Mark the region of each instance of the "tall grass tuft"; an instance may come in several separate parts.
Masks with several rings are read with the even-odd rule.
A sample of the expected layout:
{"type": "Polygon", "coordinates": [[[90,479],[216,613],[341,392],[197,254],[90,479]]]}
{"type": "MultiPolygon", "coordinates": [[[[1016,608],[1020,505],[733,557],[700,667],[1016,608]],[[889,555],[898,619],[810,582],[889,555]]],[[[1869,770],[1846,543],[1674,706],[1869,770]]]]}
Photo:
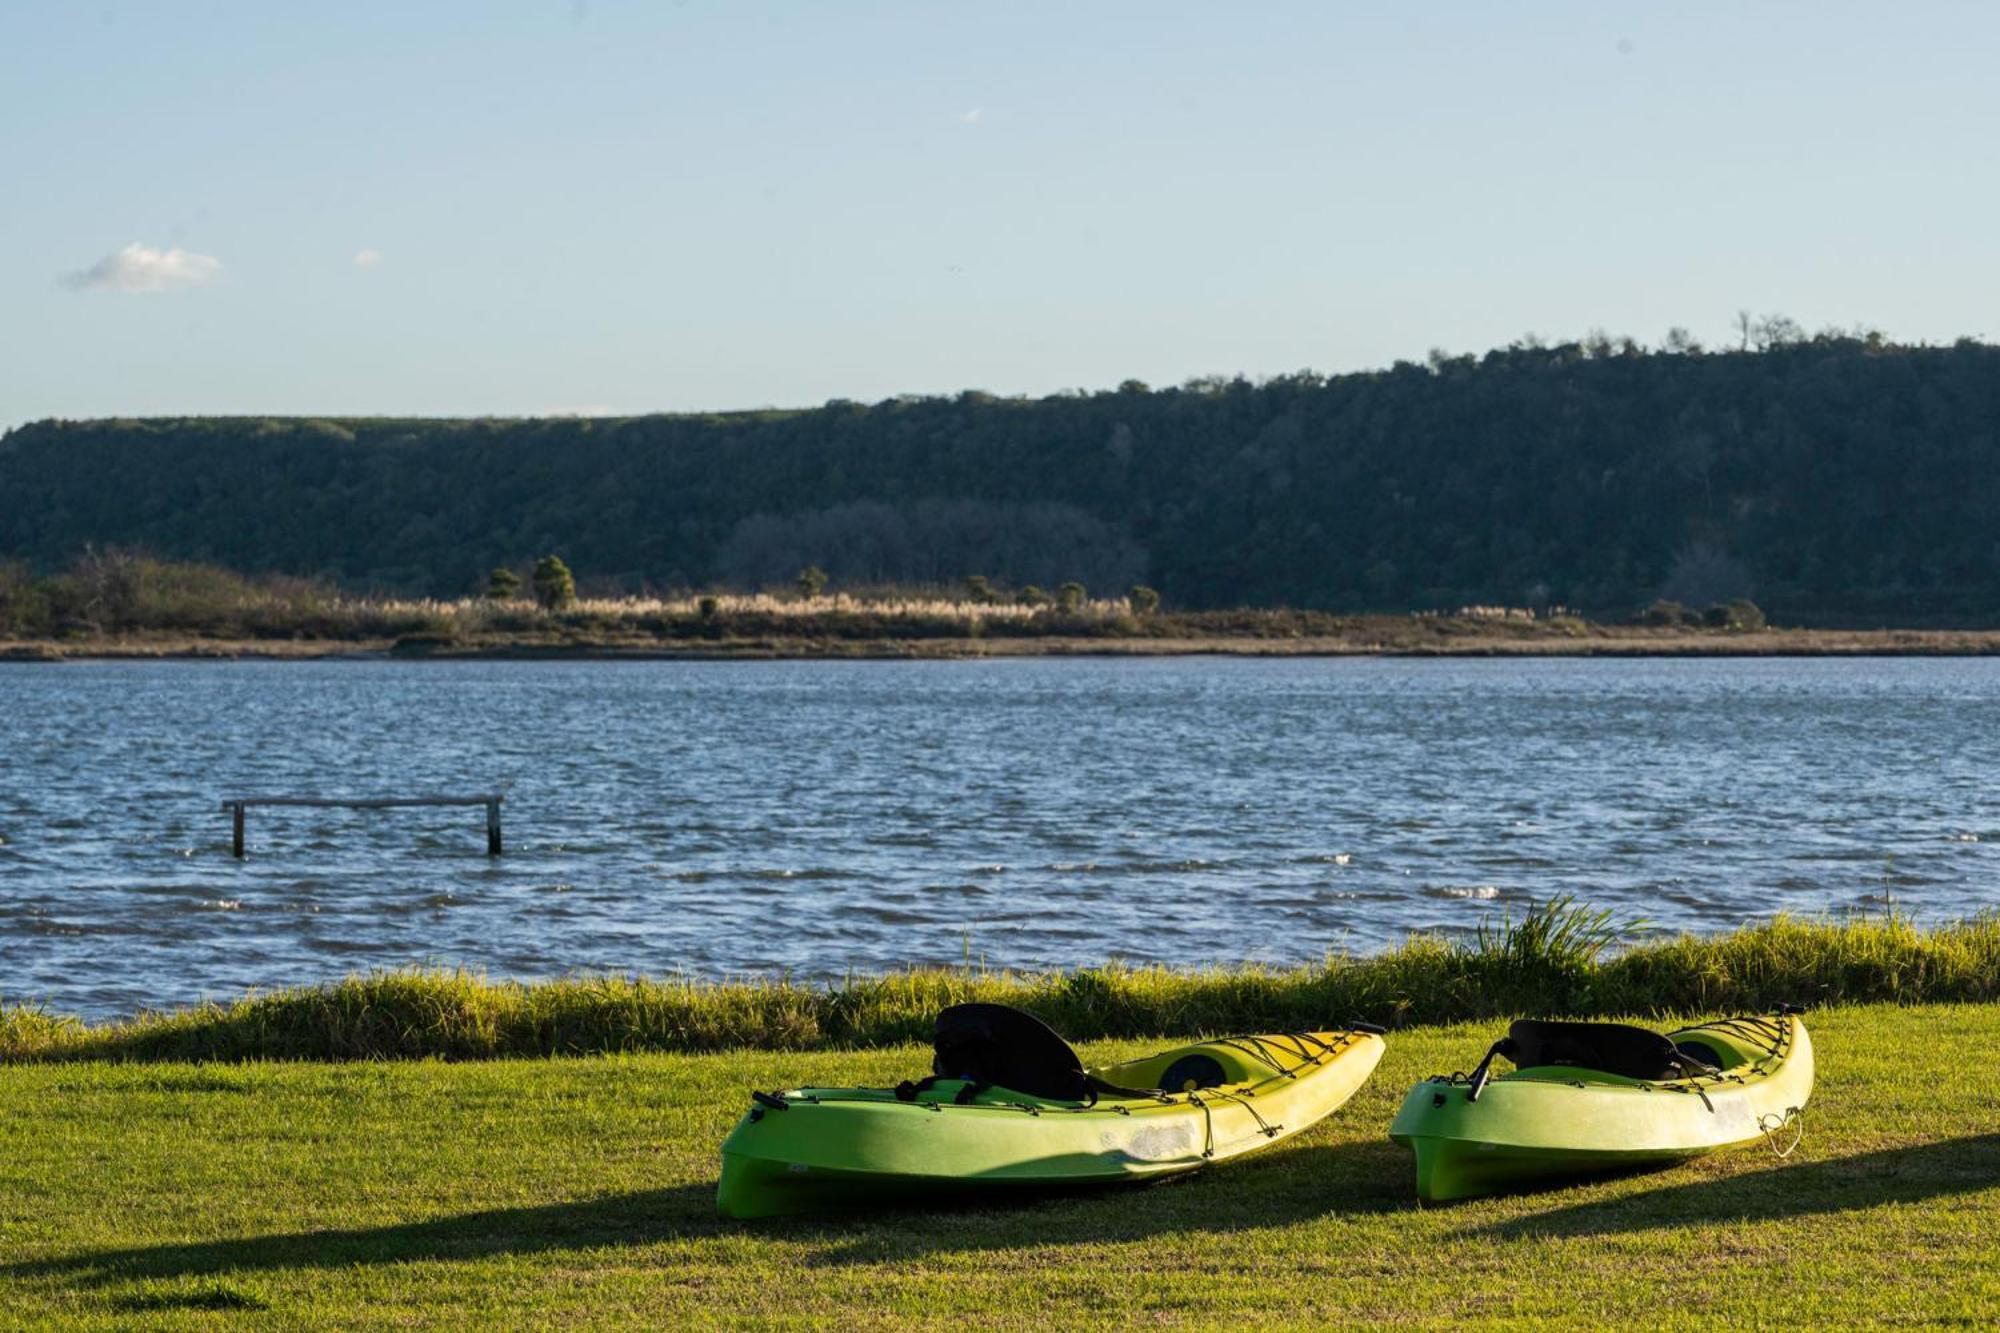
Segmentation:
{"type": "Polygon", "coordinates": [[[1762,1010],[1777,1003],[1958,1002],[2000,999],[2000,919],[1985,917],[1925,930],[1900,917],[1810,921],[1786,916],[1716,937],[1686,936],[1616,948],[1621,932],[1608,914],[1560,899],[1464,940],[1421,934],[1386,952],[1291,969],[1107,967],[1033,976],[971,968],[910,970],[816,987],[784,979],[720,983],[618,976],[581,977],[543,983],[493,982],[466,971],[421,970],[379,973],[94,1026],[32,1006],[0,1007],[0,1061],[475,1058],[644,1051],[847,1048],[924,1042],[937,1009],[971,999],[1014,1004],[1036,1013],[1073,1040],[1323,1028],[1356,1019],[1399,1025],[1538,1015],[1654,1014],[1762,1010]]]}

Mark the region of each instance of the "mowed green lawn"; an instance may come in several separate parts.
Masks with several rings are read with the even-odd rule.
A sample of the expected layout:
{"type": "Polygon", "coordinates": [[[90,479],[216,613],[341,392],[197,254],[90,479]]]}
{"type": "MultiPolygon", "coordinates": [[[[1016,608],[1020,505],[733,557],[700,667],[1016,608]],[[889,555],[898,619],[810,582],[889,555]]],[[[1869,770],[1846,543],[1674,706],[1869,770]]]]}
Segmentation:
{"type": "MultiPolygon", "coordinates": [[[[892,1082],[922,1069],[926,1051],[613,1057],[458,1064],[62,1065],[0,1067],[0,1322],[87,1325],[675,1325],[692,1321],[1043,1326],[1080,1317],[1143,1323],[1507,1320],[1582,1324],[1956,1322],[2000,1320],[2000,1007],[1871,1007],[1810,1014],[1820,1075],[1801,1147],[1783,1162],[1760,1145],[1671,1170],[1502,1199],[1419,1208],[1408,1155],[1384,1137],[1392,1111],[1413,1079],[1473,1063],[1492,1027],[1403,1031],[1364,1093],[1322,1126],[1258,1157],[1158,1187],[986,1207],[732,1225],[712,1215],[718,1144],[756,1086],[892,1082]]],[[[1143,1045],[1103,1043],[1086,1057],[1135,1054],[1143,1045]]]]}

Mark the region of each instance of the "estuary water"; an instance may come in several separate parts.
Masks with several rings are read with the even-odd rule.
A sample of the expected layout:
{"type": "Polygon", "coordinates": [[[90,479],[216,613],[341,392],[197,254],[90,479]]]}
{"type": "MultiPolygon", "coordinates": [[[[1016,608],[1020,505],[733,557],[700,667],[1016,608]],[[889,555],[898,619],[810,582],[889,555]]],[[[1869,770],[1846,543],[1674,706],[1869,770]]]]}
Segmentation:
{"type": "Polygon", "coordinates": [[[1933,921],[2000,907],[2000,659],[1466,660],[1180,658],[897,662],[182,662],[0,666],[0,996],[97,1018],[381,967],[430,963],[529,979],[585,970],[821,979],[918,963],[1059,968],[1107,961],[1286,963],[1384,946],[1413,930],[1458,931],[1567,893],[1658,930],[1718,930],[1773,914],[1900,910],[1933,921]],[[488,858],[480,809],[252,809],[247,859],[232,858],[223,798],[241,795],[378,796],[504,790],[507,853],[488,858]]]}

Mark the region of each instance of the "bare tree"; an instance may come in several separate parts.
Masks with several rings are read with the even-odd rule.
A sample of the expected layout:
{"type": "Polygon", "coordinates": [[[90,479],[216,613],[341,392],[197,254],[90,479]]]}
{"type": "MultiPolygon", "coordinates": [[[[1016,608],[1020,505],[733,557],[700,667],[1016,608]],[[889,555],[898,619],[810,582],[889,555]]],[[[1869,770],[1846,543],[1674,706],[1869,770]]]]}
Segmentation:
{"type": "Polygon", "coordinates": [[[1805,330],[1797,321],[1783,314],[1773,313],[1764,316],[1757,324],[1757,340],[1760,351],[1796,344],[1807,340],[1805,330]]]}
{"type": "Polygon", "coordinates": [[[1697,539],[1675,551],[1667,579],[1659,591],[1660,598],[1696,607],[1724,604],[1737,599],[1746,599],[1754,595],[1754,581],[1747,567],[1716,543],[1697,539]]]}

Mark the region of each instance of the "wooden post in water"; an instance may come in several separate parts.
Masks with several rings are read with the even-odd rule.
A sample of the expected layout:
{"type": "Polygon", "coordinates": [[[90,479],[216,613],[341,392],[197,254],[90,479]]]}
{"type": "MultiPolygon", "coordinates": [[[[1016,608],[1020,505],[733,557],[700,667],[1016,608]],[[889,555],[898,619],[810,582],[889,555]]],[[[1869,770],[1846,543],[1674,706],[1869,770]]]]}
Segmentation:
{"type": "Polygon", "coordinates": [[[245,810],[250,805],[263,805],[373,809],[418,806],[460,806],[483,805],[486,811],[487,849],[489,856],[502,854],[502,838],[500,808],[505,796],[496,794],[460,796],[437,795],[401,798],[349,798],[259,797],[224,799],[221,806],[232,813],[232,854],[239,859],[245,857],[245,810]]]}

